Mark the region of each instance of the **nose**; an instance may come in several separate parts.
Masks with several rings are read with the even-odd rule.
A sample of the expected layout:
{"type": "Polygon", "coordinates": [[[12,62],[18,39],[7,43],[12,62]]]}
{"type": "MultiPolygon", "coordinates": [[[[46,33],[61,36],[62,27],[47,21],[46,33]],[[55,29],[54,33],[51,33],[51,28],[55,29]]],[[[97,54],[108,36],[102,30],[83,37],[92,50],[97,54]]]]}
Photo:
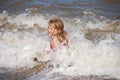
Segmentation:
{"type": "Polygon", "coordinates": [[[47,32],[48,30],[48,33],[50,33],[50,29],[48,28],[47,32]]]}

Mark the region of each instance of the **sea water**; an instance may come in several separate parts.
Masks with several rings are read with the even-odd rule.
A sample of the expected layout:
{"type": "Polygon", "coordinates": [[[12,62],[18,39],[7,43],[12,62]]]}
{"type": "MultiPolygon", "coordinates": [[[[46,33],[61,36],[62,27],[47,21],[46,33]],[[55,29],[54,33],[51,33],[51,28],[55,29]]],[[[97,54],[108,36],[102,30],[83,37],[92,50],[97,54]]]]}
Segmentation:
{"type": "MultiPolygon", "coordinates": [[[[3,2],[0,8],[1,9],[0,18],[0,75],[5,74],[10,71],[15,69],[25,68],[30,69],[39,64],[34,61],[34,58],[43,63],[49,61],[49,64],[46,64],[46,67],[36,73],[33,71],[32,75],[28,76],[26,74],[25,80],[62,80],[63,78],[68,79],[76,79],[76,77],[83,76],[95,75],[100,76],[106,76],[110,78],[115,77],[113,78],[120,79],[120,30],[119,9],[113,7],[120,7],[118,4],[120,4],[119,1],[105,0],[99,1],[95,0],[91,1],[85,0],[86,1],[81,0],[77,1],[71,0],[69,2],[66,0],[61,1],[51,0],[50,1],[44,0],[41,1],[37,0],[36,1],[32,0],[26,0],[22,1],[16,0],[12,0],[14,1],[9,1],[3,2]],[[61,18],[64,23],[64,29],[67,31],[69,39],[69,45],[67,48],[63,46],[58,47],[54,50],[51,50],[49,45],[50,37],[47,32],[48,22],[51,18],[61,18]],[[109,9],[109,7],[104,7],[107,5],[111,6],[112,10],[109,9]]],[[[11,74],[6,74],[9,75],[11,74]]]]}

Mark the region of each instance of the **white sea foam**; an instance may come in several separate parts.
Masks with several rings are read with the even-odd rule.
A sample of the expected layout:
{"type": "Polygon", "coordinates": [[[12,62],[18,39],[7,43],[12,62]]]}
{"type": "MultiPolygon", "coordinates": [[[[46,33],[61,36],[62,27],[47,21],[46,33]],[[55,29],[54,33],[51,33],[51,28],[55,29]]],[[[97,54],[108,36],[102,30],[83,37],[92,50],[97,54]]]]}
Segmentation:
{"type": "MultiPolygon", "coordinates": [[[[83,26],[81,25],[77,25],[77,27],[73,24],[80,24],[82,20],[78,19],[76,23],[71,23],[63,18],[61,19],[64,21],[65,25],[65,29],[68,33],[69,39],[69,47],[67,48],[63,47],[57,48],[55,52],[49,49],[49,37],[47,34],[47,25],[48,20],[49,19],[44,16],[39,14],[33,15],[26,13],[21,14],[12,16],[7,14],[8,13],[1,13],[0,16],[5,15],[6,18],[7,16],[7,22],[14,25],[14,27],[18,27],[16,28],[22,27],[26,29],[23,31],[15,30],[17,31],[3,29],[4,32],[1,31],[0,34],[0,67],[16,68],[17,67],[31,67],[35,65],[35,63],[32,59],[36,57],[39,58],[37,59],[42,61],[51,60],[50,64],[53,64],[53,69],[51,70],[42,77],[43,80],[47,78],[49,79],[49,76],[55,73],[59,73],[65,75],[73,76],[84,75],[107,75],[116,76],[118,77],[120,73],[120,46],[120,34],[114,33],[115,32],[107,33],[106,37],[104,40],[100,40],[99,43],[95,43],[85,38],[85,31],[82,31],[83,26]],[[39,32],[34,29],[30,32],[26,30],[27,28],[32,27],[34,27],[34,24],[38,24],[38,25],[46,30],[39,32]],[[111,37],[111,35],[114,35],[115,39],[114,41],[111,37]],[[25,25],[26,26],[21,26],[21,25],[25,25]]],[[[99,26],[103,25],[104,27],[105,22],[96,23],[96,25],[93,24],[95,23],[90,22],[85,24],[87,24],[85,28],[99,28],[99,26]]],[[[27,79],[38,79],[42,76],[38,76],[42,73],[37,73],[27,79]]],[[[4,18],[0,17],[1,21],[4,18]]]]}

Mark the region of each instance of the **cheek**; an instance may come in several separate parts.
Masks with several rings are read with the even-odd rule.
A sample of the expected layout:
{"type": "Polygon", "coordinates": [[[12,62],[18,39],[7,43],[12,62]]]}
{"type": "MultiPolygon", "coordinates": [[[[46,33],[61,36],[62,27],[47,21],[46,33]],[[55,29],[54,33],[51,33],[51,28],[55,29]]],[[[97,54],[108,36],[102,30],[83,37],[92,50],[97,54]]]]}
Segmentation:
{"type": "Polygon", "coordinates": [[[48,34],[52,34],[51,30],[49,28],[48,30],[48,34]]]}

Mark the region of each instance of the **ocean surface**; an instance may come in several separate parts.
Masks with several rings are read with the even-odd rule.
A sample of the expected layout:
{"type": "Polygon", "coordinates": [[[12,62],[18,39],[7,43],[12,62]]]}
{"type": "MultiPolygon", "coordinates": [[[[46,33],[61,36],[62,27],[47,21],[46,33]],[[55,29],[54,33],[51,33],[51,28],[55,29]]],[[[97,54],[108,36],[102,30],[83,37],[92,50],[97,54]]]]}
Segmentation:
{"type": "Polygon", "coordinates": [[[120,78],[120,0],[0,0],[0,80],[119,80],[120,78]],[[61,18],[64,23],[64,28],[67,32],[69,37],[69,45],[67,48],[63,46],[58,47],[54,50],[51,50],[49,45],[50,37],[47,31],[48,21],[53,18],[61,18]]]}

